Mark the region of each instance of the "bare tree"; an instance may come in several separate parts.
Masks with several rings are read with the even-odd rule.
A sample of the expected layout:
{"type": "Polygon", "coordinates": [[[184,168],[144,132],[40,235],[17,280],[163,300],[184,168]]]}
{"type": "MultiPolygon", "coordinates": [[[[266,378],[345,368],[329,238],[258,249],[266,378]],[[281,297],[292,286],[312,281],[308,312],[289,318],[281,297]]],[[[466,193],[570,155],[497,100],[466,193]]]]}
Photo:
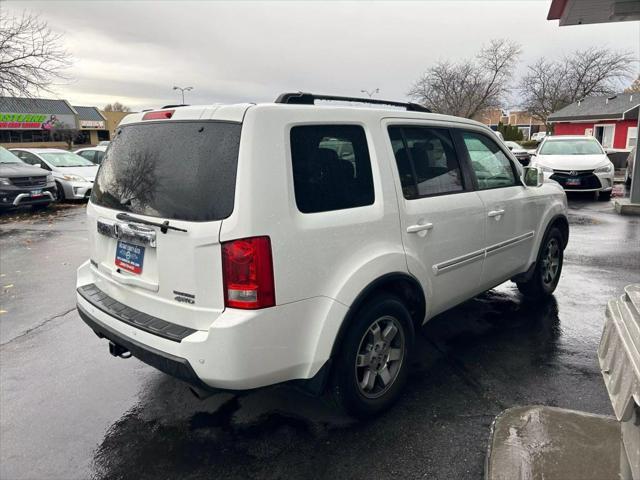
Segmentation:
{"type": "Polygon", "coordinates": [[[427,70],[413,85],[407,94],[414,100],[435,112],[472,118],[480,112],[489,108],[500,106],[509,91],[511,78],[521,52],[520,45],[504,39],[494,39],[473,58],[457,63],[446,61],[438,62],[427,70]]]}
{"type": "Polygon", "coordinates": [[[103,111],[110,112],[129,112],[131,111],[130,107],[127,106],[117,101],[113,103],[110,103],[104,106],[103,111]]]}
{"type": "Polygon", "coordinates": [[[51,92],[50,87],[58,80],[67,80],[63,71],[71,65],[70,57],[67,51],[62,47],[62,35],[52,31],[45,22],[36,15],[24,12],[21,16],[10,16],[0,10],[0,95],[33,97],[41,91],[51,92]]]}
{"type": "Polygon", "coordinates": [[[66,126],[65,124],[60,126],[56,126],[51,130],[51,134],[52,140],[64,141],[67,145],[67,149],[70,150],[73,148],[74,143],[78,137],[80,133],[78,129],[66,126]]]}
{"type": "Polygon", "coordinates": [[[640,93],[640,74],[632,83],[631,85],[624,90],[624,93],[640,93]]]}
{"type": "MultiPolygon", "coordinates": [[[[522,100],[522,106],[535,118],[545,122],[547,117],[552,113],[587,96],[608,95],[620,90],[622,81],[629,78],[634,60],[632,54],[627,52],[617,52],[604,48],[590,48],[585,50],[579,50],[559,60],[549,60],[541,58],[527,68],[527,72],[520,81],[519,88],[522,100]]],[[[548,131],[552,125],[547,125],[548,131]]]]}

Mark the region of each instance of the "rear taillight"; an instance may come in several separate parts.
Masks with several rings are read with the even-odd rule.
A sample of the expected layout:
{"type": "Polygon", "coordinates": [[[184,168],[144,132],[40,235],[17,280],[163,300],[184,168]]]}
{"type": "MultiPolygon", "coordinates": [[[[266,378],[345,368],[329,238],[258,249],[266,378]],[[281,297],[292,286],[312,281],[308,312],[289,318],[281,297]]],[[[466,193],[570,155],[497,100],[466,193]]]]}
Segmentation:
{"type": "Polygon", "coordinates": [[[230,241],[222,243],[222,255],[225,303],[227,307],[243,309],[256,309],[270,307],[275,305],[275,296],[273,268],[270,239],[266,236],[261,236],[230,241]]]}
{"type": "Polygon", "coordinates": [[[163,110],[159,111],[154,111],[148,112],[143,115],[142,120],[153,120],[166,119],[170,119],[175,111],[176,110],[163,110]]]}

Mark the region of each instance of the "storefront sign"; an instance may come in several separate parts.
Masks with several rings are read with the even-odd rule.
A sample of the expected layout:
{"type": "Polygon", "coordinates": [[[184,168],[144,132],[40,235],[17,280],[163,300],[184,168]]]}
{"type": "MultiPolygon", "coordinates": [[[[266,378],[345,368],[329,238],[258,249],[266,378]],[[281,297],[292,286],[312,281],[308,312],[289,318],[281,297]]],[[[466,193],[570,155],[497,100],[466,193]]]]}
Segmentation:
{"type": "Polygon", "coordinates": [[[105,122],[101,120],[100,121],[92,120],[80,120],[80,126],[81,128],[94,129],[105,129],[105,122]]]}
{"type": "Polygon", "coordinates": [[[47,120],[48,116],[44,114],[28,114],[6,113],[0,113],[0,128],[7,129],[38,129],[42,128],[43,123],[47,120]]]}
{"type": "Polygon", "coordinates": [[[52,130],[58,128],[75,128],[76,122],[74,115],[64,114],[56,115],[33,113],[10,113],[0,112],[0,129],[6,129],[19,130],[23,129],[36,130],[52,130]]]}

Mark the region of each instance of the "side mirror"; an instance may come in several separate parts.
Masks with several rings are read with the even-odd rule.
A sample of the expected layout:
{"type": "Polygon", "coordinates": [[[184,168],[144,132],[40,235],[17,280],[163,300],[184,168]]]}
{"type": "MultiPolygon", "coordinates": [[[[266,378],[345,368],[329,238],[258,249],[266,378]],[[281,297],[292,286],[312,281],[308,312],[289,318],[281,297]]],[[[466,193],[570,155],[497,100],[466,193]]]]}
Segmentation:
{"type": "Polygon", "coordinates": [[[523,179],[526,186],[533,187],[540,187],[544,182],[544,174],[541,168],[534,166],[528,166],[524,168],[524,172],[523,179]]]}
{"type": "Polygon", "coordinates": [[[513,147],[512,146],[508,146],[508,148],[511,152],[513,149],[513,147]]]}

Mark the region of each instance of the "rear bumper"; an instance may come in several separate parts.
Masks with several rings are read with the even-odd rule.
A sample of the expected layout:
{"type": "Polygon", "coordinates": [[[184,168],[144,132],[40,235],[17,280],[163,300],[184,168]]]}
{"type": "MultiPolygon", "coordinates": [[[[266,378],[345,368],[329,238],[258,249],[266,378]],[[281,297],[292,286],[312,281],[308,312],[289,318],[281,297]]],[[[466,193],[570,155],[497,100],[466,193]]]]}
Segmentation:
{"type": "MultiPolygon", "coordinates": [[[[227,309],[215,319],[207,330],[193,330],[188,335],[176,340],[117,318],[117,314],[97,305],[78,292],[77,304],[81,317],[98,334],[131,351],[132,355],[162,371],[202,388],[230,390],[247,390],[295,380],[312,380],[329,360],[339,327],[347,312],[347,307],[326,297],[318,297],[260,310],[247,310],[227,309]]],[[[125,299],[110,299],[125,308],[125,299]]],[[[79,285],[79,289],[90,287],[79,285]]]]}
{"type": "Polygon", "coordinates": [[[125,348],[130,351],[132,355],[151,366],[165,373],[188,383],[199,388],[205,389],[209,388],[198,377],[189,363],[186,359],[174,356],[145,345],[133,339],[125,337],[116,331],[101,322],[78,305],[78,311],[81,318],[100,338],[105,338],[120,346],[125,348]]]}

